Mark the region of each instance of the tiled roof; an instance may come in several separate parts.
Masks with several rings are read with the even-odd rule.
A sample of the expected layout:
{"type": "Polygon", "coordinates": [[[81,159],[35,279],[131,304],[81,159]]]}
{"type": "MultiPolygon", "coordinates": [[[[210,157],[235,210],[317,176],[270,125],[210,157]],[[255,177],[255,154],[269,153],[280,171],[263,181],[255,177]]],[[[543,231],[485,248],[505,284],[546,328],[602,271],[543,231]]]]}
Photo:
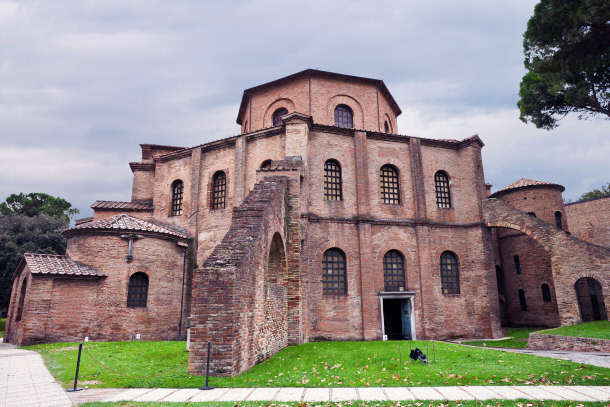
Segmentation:
{"type": "Polygon", "coordinates": [[[152,203],[123,202],[119,201],[104,201],[98,200],[91,205],[91,209],[105,209],[128,210],[152,210],[153,208],[152,203]]]}
{"type": "Polygon", "coordinates": [[[64,255],[39,254],[25,253],[24,255],[24,259],[33,274],[52,275],[86,276],[105,277],[106,275],[98,271],[93,268],[69,259],[64,255]]]}
{"type": "Polygon", "coordinates": [[[525,178],[521,178],[515,182],[495,192],[494,194],[510,190],[533,186],[549,186],[558,188],[563,191],[565,188],[558,184],[540,181],[525,178]]]}
{"type": "Polygon", "coordinates": [[[176,227],[158,224],[125,214],[117,215],[80,224],[71,229],[67,229],[66,232],[81,230],[110,230],[140,232],[147,232],[158,233],[183,238],[187,238],[188,236],[184,230],[176,227]]]}

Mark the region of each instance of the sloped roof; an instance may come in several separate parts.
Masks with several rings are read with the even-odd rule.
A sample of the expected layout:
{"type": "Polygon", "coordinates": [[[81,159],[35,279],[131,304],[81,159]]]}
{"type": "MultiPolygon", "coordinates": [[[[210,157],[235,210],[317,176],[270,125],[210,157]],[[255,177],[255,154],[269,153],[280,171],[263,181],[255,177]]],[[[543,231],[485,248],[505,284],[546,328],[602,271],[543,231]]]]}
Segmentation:
{"type": "Polygon", "coordinates": [[[64,235],[69,235],[79,231],[115,231],[155,233],[186,239],[188,235],[185,230],[174,226],[164,225],[145,220],[125,214],[120,214],[109,217],[78,224],[73,228],[64,230],[64,235]]]}
{"type": "Polygon", "coordinates": [[[558,189],[562,192],[566,189],[564,187],[558,184],[541,181],[534,180],[525,178],[522,178],[509,185],[497,191],[493,194],[491,196],[512,190],[521,189],[531,187],[549,187],[553,188],[558,189]]]}
{"type": "Polygon", "coordinates": [[[137,211],[141,210],[145,211],[154,209],[152,203],[125,202],[119,201],[108,201],[98,200],[91,205],[92,209],[131,210],[137,211]]]}
{"type": "Polygon", "coordinates": [[[89,266],[70,260],[66,255],[61,255],[25,253],[22,262],[24,261],[29,267],[32,274],[47,275],[83,276],[94,277],[105,277],[106,275],[89,266]]]}

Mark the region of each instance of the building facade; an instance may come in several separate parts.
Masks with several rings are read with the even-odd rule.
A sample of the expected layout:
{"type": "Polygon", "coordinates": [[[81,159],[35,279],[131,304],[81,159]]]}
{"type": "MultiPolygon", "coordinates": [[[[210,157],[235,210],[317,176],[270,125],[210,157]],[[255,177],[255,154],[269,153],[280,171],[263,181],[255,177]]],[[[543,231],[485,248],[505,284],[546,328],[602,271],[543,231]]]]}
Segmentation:
{"type": "Polygon", "coordinates": [[[397,134],[397,118],[402,113],[383,81],[312,70],[308,70],[244,91],[237,119],[242,134],[191,148],[143,144],[141,161],[129,163],[134,176],[131,202],[96,201],[93,218],[78,221],[74,228],[63,231],[68,241],[67,256],[26,255],[15,273],[6,338],[15,344],[65,340],[123,340],[137,337],[150,340],[181,339],[188,315],[192,317],[189,371],[202,375],[206,341],[213,341],[216,357],[212,366],[216,375],[236,375],[288,345],[317,340],[440,339],[464,337],[501,337],[501,323],[554,326],[582,321],[579,301],[587,301],[597,319],[605,318],[610,268],[610,240],[602,227],[592,243],[567,234],[569,217],[561,199],[562,186],[523,180],[491,195],[484,178],[481,151],[484,145],[477,135],[461,140],[425,139],[397,134]],[[574,271],[600,285],[576,298],[574,271]],[[519,257],[520,273],[507,272],[519,257]],[[68,314],[84,315],[78,322],[69,322],[68,314]]]}

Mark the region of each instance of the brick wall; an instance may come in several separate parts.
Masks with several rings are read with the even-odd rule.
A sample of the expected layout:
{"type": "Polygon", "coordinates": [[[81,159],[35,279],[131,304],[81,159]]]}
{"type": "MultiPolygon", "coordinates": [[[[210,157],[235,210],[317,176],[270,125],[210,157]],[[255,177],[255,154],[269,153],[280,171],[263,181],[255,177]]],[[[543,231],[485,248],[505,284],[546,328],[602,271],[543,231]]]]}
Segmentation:
{"type": "Polygon", "coordinates": [[[610,340],[564,336],[558,335],[546,335],[542,333],[530,333],[528,342],[527,349],[534,350],[576,351],[581,352],[610,352],[610,340]]]}
{"type": "Polygon", "coordinates": [[[607,197],[569,204],[566,207],[567,218],[571,231],[574,236],[592,243],[604,246],[610,246],[610,196],[607,197]]]}

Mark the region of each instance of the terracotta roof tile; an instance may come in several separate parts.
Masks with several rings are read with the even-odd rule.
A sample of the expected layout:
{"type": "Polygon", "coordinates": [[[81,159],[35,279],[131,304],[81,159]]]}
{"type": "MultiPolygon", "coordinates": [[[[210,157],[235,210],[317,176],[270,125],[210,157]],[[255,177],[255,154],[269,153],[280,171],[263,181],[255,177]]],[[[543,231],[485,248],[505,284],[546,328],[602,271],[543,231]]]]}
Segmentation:
{"type": "Polygon", "coordinates": [[[39,254],[25,253],[24,255],[24,259],[33,274],[52,275],[86,276],[105,277],[106,275],[89,266],[71,260],[64,255],[39,254]]]}
{"type": "Polygon", "coordinates": [[[91,209],[105,209],[128,210],[152,210],[153,208],[152,203],[124,202],[118,201],[104,201],[98,200],[91,205],[91,209]]]}
{"type": "Polygon", "coordinates": [[[522,178],[509,185],[495,192],[494,194],[510,190],[533,186],[546,186],[559,187],[563,192],[564,187],[558,184],[541,181],[534,180],[525,178],[522,178]]]}
{"type": "Polygon", "coordinates": [[[138,232],[150,232],[164,234],[187,239],[188,235],[183,229],[177,227],[155,223],[138,218],[125,214],[120,214],[109,217],[77,225],[73,229],[68,229],[65,231],[84,230],[90,230],[94,229],[101,230],[116,230],[138,232]]]}

